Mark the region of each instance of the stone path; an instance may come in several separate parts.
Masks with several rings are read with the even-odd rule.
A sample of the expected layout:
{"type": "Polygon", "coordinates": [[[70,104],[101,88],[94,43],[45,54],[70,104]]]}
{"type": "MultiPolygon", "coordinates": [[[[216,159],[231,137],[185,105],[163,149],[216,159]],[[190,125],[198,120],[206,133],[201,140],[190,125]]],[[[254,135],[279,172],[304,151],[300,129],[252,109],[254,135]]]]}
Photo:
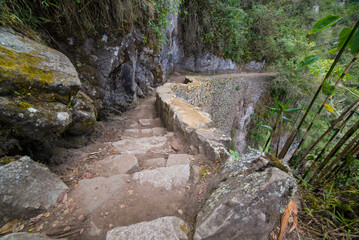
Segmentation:
{"type": "Polygon", "coordinates": [[[94,143],[79,149],[67,152],[66,159],[62,159],[65,163],[56,169],[57,173],[61,173],[65,181],[71,189],[64,199],[60,199],[58,206],[48,224],[44,229],[50,229],[54,226],[53,221],[58,221],[55,226],[66,226],[66,224],[82,224],[87,227],[66,238],[71,239],[84,239],[88,240],[97,239],[157,239],[186,239],[187,233],[190,237],[195,217],[203,200],[202,192],[205,192],[206,179],[199,175],[202,168],[211,169],[211,163],[206,161],[205,157],[175,133],[167,131],[162,122],[158,117],[155,107],[155,97],[151,96],[140,103],[138,107],[120,116],[113,116],[103,124],[101,136],[94,143]],[[143,236],[151,236],[151,238],[143,238],[143,236]]]}

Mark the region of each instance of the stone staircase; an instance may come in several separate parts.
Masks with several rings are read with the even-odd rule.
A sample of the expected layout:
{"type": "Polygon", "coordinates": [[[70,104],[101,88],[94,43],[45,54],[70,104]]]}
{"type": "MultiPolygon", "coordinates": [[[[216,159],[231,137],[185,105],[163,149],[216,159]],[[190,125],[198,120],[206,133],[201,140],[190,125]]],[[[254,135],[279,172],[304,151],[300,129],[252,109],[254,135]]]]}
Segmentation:
{"type": "Polygon", "coordinates": [[[199,176],[203,158],[195,149],[187,145],[181,137],[172,132],[168,132],[158,117],[155,107],[155,98],[151,97],[141,102],[139,106],[128,114],[125,118],[116,116],[110,119],[124,125],[120,140],[106,143],[111,146],[116,154],[108,156],[103,159],[87,164],[87,168],[96,172],[96,177],[89,179],[82,179],[69,195],[78,206],[76,213],[86,216],[91,229],[69,239],[103,239],[112,240],[117,239],[121,240],[130,239],[189,239],[193,227],[185,222],[194,222],[202,200],[198,194],[206,186],[199,176]]]}

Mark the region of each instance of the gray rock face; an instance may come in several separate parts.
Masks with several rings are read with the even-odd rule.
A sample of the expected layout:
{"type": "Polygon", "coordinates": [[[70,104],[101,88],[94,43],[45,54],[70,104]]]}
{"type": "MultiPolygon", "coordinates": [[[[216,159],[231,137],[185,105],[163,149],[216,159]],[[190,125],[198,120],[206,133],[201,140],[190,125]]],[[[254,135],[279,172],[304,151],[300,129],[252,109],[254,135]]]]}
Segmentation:
{"type": "Polygon", "coordinates": [[[143,222],[132,225],[125,227],[119,227],[115,228],[107,233],[106,240],[141,240],[145,239],[168,240],[187,240],[189,239],[187,235],[189,230],[187,223],[180,219],[176,217],[164,217],[148,222],[143,222]]]}
{"type": "Polygon", "coordinates": [[[22,36],[14,34],[4,28],[0,28],[0,143],[0,156],[20,150],[31,151],[35,153],[43,151],[43,147],[66,131],[71,134],[82,134],[86,132],[90,132],[93,128],[97,115],[91,100],[84,93],[78,94],[81,84],[76,71],[69,59],[62,53],[22,36]]]}
{"type": "Polygon", "coordinates": [[[222,72],[234,71],[238,69],[235,63],[229,59],[224,59],[216,56],[210,53],[203,53],[205,54],[200,54],[193,56],[183,58],[179,64],[177,68],[180,70],[190,71],[195,72],[208,74],[222,72]]]}
{"type": "Polygon", "coordinates": [[[28,218],[40,212],[46,211],[55,204],[59,195],[68,189],[68,188],[57,176],[53,174],[45,167],[41,166],[26,156],[18,160],[0,167],[0,183],[0,222],[5,217],[13,219],[16,218],[28,218]]]}
{"type": "Polygon", "coordinates": [[[296,190],[296,180],[286,173],[274,166],[282,166],[283,169],[288,169],[285,165],[269,158],[261,156],[260,152],[251,152],[237,160],[230,158],[225,165],[212,179],[208,190],[209,196],[206,202],[197,216],[196,227],[194,236],[194,240],[201,240],[230,239],[237,240],[241,239],[250,240],[267,239],[269,234],[285,209],[296,190]]]}
{"type": "MultiPolygon", "coordinates": [[[[50,238],[42,234],[38,233],[31,233],[21,232],[19,233],[15,233],[9,234],[0,238],[0,240],[50,240],[53,238],[50,238]]],[[[67,240],[67,238],[62,238],[59,240],[67,240]]]]}
{"type": "Polygon", "coordinates": [[[253,60],[253,61],[250,62],[245,65],[245,69],[249,71],[258,72],[260,72],[264,70],[265,68],[265,60],[262,62],[258,62],[253,60]]]}

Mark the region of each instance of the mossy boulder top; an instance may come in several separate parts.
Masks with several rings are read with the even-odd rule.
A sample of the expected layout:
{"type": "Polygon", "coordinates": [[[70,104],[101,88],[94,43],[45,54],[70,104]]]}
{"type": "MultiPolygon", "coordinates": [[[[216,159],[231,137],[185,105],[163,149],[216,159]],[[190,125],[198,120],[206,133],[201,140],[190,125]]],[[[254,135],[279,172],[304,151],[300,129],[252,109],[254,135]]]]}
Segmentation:
{"type": "Polygon", "coordinates": [[[61,95],[66,95],[72,91],[77,91],[80,87],[81,83],[74,67],[68,58],[63,54],[55,50],[40,44],[28,38],[13,33],[8,29],[4,28],[0,28],[0,95],[8,95],[20,89],[25,88],[39,89],[44,90],[44,89],[55,92],[61,95]]]}

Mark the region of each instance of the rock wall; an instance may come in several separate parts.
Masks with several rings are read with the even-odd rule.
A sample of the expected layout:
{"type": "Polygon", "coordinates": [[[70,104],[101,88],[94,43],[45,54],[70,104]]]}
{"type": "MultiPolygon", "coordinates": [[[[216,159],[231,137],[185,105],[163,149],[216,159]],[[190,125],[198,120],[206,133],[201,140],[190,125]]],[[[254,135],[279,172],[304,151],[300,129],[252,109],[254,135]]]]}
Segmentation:
{"type": "Polygon", "coordinates": [[[247,144],[246,138],[248,134],[248,127],[251,120],[251,115],[254,114],[256,105],[261,104],[269,90],[270,82],[276,75],[272,73],[244,73],[242,74],[230,74],[202,77],[187,77],[188,84],[178,84],[173,86],[173,90],[176,96],[183,99],[192,105],[200,108],[205,112],[210,114],[215,126],[220,129],[230,137],[233,131],[233,141],[238,152],[246,152],[247,144]]]}
{"type": "MultiPolygon", "coordinates": [[[[213,161],[218,161],[222,163],[221,169],[214,174],[207,189],[206,201],[197,215],[193,239],[198,240],[235,239],[267,239],[274,226],[279,220],[281,215],[296,191],[296,181],[290,174],[289,167],[280,160],[260,152],[254,151],[235,159],[227,150],[229,148],[230,138],[220,130],[214,127],[214,122],[207,113],[201,111],[201,109],[190,104],[183,99],[176,96],[180,85],[172,83],[167,83],[157,89],[157,95],[156,106],[161,117],[168,129],[181,133],[189,143],[196,147],[201,152],[205,153],[208,158],[213,161]]],[[[201,99],[201,95],[197,90],[186,94],[188,100],[193,93],[193,99],[201,99]]],[[[198,81],[192,81],[192,85],[199,84],[198,81]]]]}

